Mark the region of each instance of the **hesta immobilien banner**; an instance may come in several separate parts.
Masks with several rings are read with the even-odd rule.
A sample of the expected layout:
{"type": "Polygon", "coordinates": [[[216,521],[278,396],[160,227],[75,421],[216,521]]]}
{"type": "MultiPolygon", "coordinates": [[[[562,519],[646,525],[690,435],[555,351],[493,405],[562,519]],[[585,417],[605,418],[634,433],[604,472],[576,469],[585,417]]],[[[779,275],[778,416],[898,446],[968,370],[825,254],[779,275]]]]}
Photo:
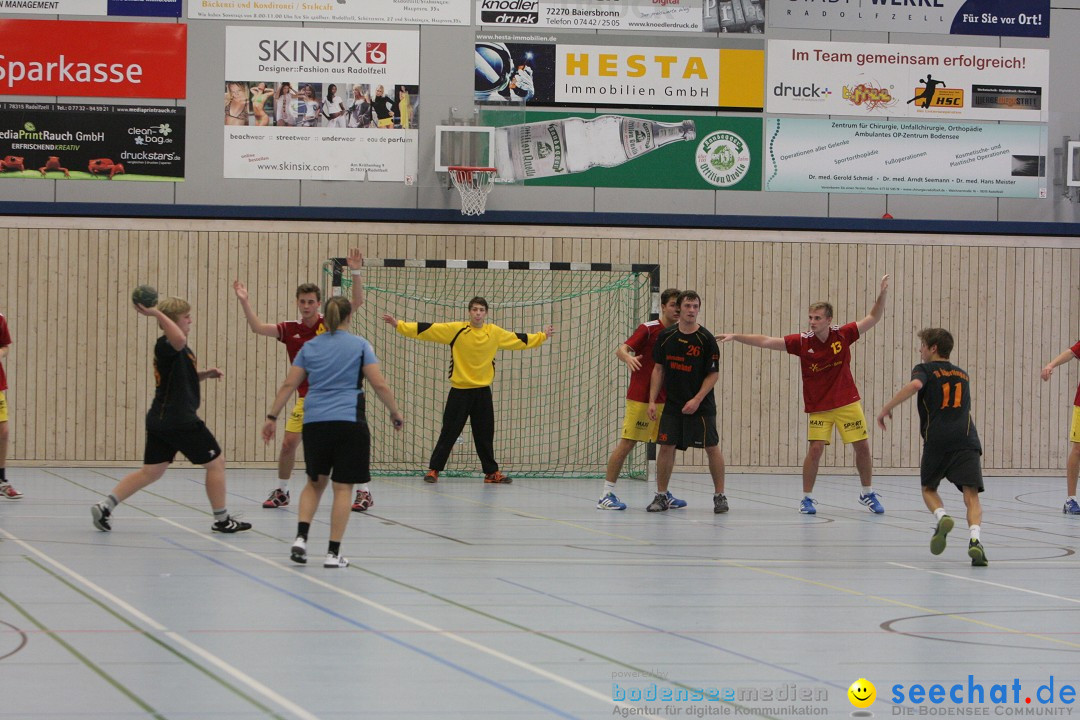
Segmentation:
{"type": "Polygon", "coordinates": [[[178,99],[186,97],[186,24],[172,23],[98,22],[0,19],[0,37],[5,38],[0,48],[0,95],[32,95],[82,97],[162,98],[178,99]]]}

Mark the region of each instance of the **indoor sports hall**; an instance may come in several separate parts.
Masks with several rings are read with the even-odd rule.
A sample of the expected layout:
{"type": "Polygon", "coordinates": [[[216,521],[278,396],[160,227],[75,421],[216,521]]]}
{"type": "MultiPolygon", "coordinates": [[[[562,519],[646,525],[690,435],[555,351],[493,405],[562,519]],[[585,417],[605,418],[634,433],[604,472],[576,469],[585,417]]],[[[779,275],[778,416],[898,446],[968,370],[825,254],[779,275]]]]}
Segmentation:
{"type": "Polygon", "coordinates": [[[754,0],[367,0],[244,2],[240,0],[53,0],[0,3],[0,466],[0,720],[334,718],[1072,717],[1080,684],[1080,509],[1069,481],[1080,468],[1080,232],[1080,86],[1075,77],[1080,0],[939,0],[933,4],[754,0]],[[370,443],[370,481],[349,512],[332,513],[333,491],[311,513],[305,468],[328,451],[313,441],[282,449],[302,436],[294,395],[278,388],[339,336],[363,351],[340,361],[365,382],[326,392],[316,371],[301,414],[310,421],[345,398],[357,447],[370,443]],[[930,443],[963,437],[964,473],[949,465],[935,516],[921,487],[925,432],[930,443]],[[849,371],[863,416],[819,406],[817,373],[849,371]],[[176,397],[214,437],[204,459],[165,417],[176,397]],[[675,398],[655,423],[632,397],[654,377],[675,398]],[[696,292],[697,324],[665,320],[665,290],[696,292]],[[448,431],[461,389],[486,398],[492,412],[448,431]],[[676,414],[674,371],[692,373],[703,394],[676,414]],[[657,370],[631,375],[662,337],[700,344],[657,355],[657,370]],[[493,326],[506,331],[479,363],[466,339],[493,326]],[[635,421],[659,441],[639,441],[609,470],[635,421]],[[942,327],[956,340],[950,354],[918,333],[942,327]],[[965,495],[951,481],[981,472],[985,491],[965,495]],[[348,322],[329,334],[330,308],[349,299],[348,322]],[[403,422],[386,405],[371,367],[386,380],[403,422]],[[724,471],[710,465],[713,422],[724,471]]]}

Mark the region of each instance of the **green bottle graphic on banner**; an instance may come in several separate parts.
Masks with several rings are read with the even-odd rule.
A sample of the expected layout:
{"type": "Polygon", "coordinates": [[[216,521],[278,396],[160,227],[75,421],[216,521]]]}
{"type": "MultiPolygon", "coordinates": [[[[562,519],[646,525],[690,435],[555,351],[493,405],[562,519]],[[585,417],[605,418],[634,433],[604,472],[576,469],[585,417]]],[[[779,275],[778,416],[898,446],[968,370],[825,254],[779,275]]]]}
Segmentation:
{"type": "Polygon", "coordinates": [[[496,128],[494,160],[500,180],[517,181],[583,172],[594,167],[615,167],[671,143],[696,139],[696,128],[693,120],[669,123],[624,116],[604,115],[591,119],[572,117],[496,128]]]}

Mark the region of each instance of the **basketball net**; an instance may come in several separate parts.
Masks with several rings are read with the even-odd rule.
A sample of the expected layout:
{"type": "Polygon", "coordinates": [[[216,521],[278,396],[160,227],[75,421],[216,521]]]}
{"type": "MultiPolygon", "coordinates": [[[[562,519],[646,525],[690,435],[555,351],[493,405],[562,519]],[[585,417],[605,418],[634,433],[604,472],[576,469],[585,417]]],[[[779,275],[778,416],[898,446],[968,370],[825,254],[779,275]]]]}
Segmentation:
{"type": "Polygon", "coordinates": [[[450,176],[461,197],[462,215],[475,216],[482,215],[485,211],[487,197],[493,187],[497,172],[495,167],[476,167],[452,166],[447,169],[450,176]]]}

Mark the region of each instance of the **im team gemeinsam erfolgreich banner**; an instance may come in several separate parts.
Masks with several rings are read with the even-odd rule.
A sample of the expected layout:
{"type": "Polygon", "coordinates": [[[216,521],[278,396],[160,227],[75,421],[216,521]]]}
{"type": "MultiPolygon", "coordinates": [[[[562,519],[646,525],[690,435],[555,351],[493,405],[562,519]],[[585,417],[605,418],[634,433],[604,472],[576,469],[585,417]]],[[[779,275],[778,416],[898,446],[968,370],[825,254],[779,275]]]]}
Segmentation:
{"type": "MultiPolygon", "coordinates": [[[[622,0],[615,2],[608,0],[476,0],[476,21],[478,25],[536,29],[582,29],[608,31],[696,32],[749,33],[760,34],[764,32],[766,0],[622,0]]],[[[770,0],[770,4],[780,0],[770,0]]]]}
{"type": "Polygon", "coordinates": [[[186,96],[186,56],[187,24],[89,21],[26,20],[0,20],[0,37],[4,38],[0,59],[0,95],[20,95],[110,98],[157,98],[180,99],[186,96]]]}
{"type": "Polygon", "coordinates": [[[95,16],[168,17],[177,18],[181,16],[182,0],[0,0],[0,14],[22,14],[95,16]]]}
{"type": "Polygon", "coordinates": [[[477,33],[474,49],[474,101],[485,104],[524,103],[530,106],[564,107],[609,105],[636,108],[719,110],[760,113],[763,105],[764,55],[761,42],[738,36],[707,39],[684,36],[665,36],[665,44],[645,45],[647,38],[622,36],[497,34],[477,33]]]}
{"type": "Polygon", "coordinates": [[[188,17],[194,19],[240,20],[246,21],[372,23],[394,24],[469,25],[472,0],[188,0],[188,17]]]}
{"type": "Polygon", "coordinates": [[[805,29],[873,31],[937,34],[1033,37],[1049,38],[1050,14],[1050,0],[773,0],[768,7],[767,15],[769,27],[805,29]]]}
{"type": "Polygon", "coordinates": [[[0,102],[0,179],[51,180],[86,180],[104,182],[168,181],[179,182],[184,180],[185,133],[185,107],[135,106],[0,102]]]}
{"type": "Polygon", "coordinates": [[[859,117],[1048,122],[1049,51],[1045,49],[915,45],[769,40],[765,109],[772,114],[846,115],[859,117]]]}
{"type": "Polygon", "coordinates": [[[481,110],[478,120],[481,125],[495,126],[492,159],[500,181],[530,185],[623,188],[667,188],[705,190],[760,190],[762,173],[761,150],[762,124],[760,118],[692,114],[644,115],[528,111],[523,119],[520,113],[492,107],[481,110]]]}
{"type": "Polygon", "coordinates": [[[1010,123],[959,123],[928,121],[837,118],[828,119],[783,117],[766,120],[767,149],[765,175],[765,190],[788,192],[896,194],[974,197],[1046,198],[1047,194],[1046,160],[1047,132],[1045,125],[1010,123]]]}
{"type": "Polygon", "coordinates": [[[225,178],[412,181],[416,174],[419,115],[419,30],[349,29],[231,26],[226,29],[226,59],[224,85],[204,87],[207,97],[215,97],[223,104],[225,178]]]}

